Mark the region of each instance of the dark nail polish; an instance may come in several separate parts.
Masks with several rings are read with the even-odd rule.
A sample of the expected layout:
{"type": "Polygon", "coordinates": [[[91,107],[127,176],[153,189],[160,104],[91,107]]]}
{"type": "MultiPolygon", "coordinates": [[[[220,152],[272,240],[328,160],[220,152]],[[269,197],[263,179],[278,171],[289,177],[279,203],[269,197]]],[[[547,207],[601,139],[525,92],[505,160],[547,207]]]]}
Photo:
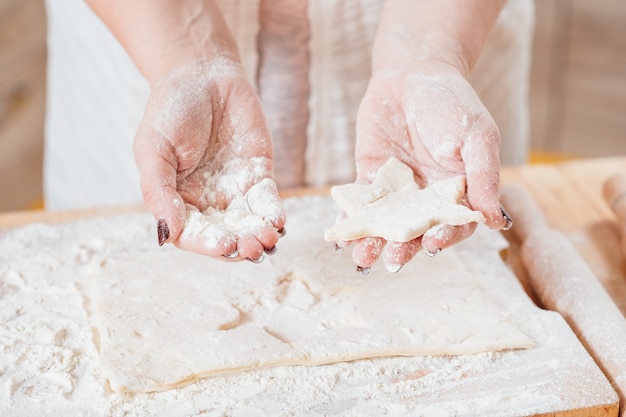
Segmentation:
{"type": "Polygon", "coordinates": [[[356,271],[359,275],[364,276],[368,275],[369,273],[371,268],[369,267],[365,267],[357,266],[356,271]]]}
{"type": "Polygon", "coordinates": [[[163,219],[159,219],[157,223],[157,228],[158,242],[159,246],[163,246],[163,245],[169,238],[169,228],[165,220],[163,219]]]}
{"type": "Polygon", "coordinates": [[[286,231],[284,227],[277,231],[277,232],[279,236],[280,238],[281,236],[281,238],[285,236],[286,232],[286,231]]]}
{"type": "Polygon", "coordinates": [[[276,246],[272,246],[274,247],[268,249],[264,249],[264,252],[269,255],[273,255],[277,252],[277,248],[276,246]]]}
{"type": "Polygon", "coordinates": [[[503,217],[506,221],[506,225],[501,229],[504,230],[506,230],[504,231],[511,229],[512,225],[513,225],[513,221],[511,217],[502,205],[500,205],[500,209],[503,217]]]}

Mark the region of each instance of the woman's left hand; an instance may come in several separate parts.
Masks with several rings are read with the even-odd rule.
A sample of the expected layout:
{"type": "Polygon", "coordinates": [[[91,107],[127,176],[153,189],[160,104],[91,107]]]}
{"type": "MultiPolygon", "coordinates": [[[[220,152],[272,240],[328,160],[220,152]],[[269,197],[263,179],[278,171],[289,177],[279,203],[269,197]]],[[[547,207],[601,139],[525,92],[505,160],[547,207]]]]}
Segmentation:
{"type": "MultiPolygon", "coordinates": [[[[466,175],[467,184],[465,204],[473,210],[480,211],[485,217],[487,226],[495,229],[507,227],[507,220],[503,215],[499,201],[499,156],[500,136],[497,126],[469,83],[455,67],[438,62],[426,62],[414,70],[403,70],[389,67],[378,69],[373,76],[358,111],[356,153],[357,183],[370,183],[379,167],[391,157],[396,157],[413,169],[417,183],[423,188],[436,181],[459,175],[466,175]]],[[[431,256],[473,234],[476,223],[460,226],[447,226],[426,231],[423,235],[409,242],[387,242],[377,237],[369,237],[350,242],[354,244],[353,259],[361,271],[367,271],[381,255],[388,270],[395,271],[410,260],[421,249],[431,256]]]]}

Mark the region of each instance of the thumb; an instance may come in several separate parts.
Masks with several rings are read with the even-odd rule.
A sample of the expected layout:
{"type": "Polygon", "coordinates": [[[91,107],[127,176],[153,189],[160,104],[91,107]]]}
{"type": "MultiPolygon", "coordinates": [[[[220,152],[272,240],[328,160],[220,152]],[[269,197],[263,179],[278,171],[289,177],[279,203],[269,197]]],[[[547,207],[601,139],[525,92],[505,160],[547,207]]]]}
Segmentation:
{"type": "Polygon", "coordinates": [[[151,129],[140,127],[135,138],[134,147],[135,160],[140,174],[141,189],[145,205],[152,213],[157,222],[157,229],[158,241],[160,245],[166,242],[172,242],[176,240],[185,226],[186,208],[183,199],[177,190],[177,171],[178,161],[173,147],[164,137],[151,129]]]}

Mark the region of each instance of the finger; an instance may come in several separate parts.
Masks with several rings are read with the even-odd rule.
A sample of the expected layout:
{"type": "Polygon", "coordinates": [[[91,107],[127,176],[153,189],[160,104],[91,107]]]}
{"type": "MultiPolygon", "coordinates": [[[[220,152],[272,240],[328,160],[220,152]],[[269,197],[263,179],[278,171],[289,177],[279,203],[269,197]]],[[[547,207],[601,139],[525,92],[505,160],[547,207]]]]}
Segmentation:
{"type": "Polygon", "coordinates": [[[344,249],[348,246],[352,244],[353,241],[340,240],[336,240],[333,245],[333,249],[337,254],[343,253],[344,249]]]}
{"type": "Polygon", "coordinates": [[[280,236],[277,230],[271,226],[267,225],[260,228],[253,232],[252,234],[261,245],[265,253],[270,255],[274,254],[277,250],[277,244],[280,236]]]}
{"type": "Polygon", "coordinates": [[[507,222],[502,213],[499,201],[499,179],[500,173],[499,152],[500,136],[493,120],[484,118],[476,122],[471,131],[469,136],[461,150],[461,155],[465,165],[467,180],[467,195],[469,203],[472,209],[482,212],[485,217],[487,226],[491,228],[502,228],[506,226],[507,222]]]}
{"type": "Polygon", "coordinates": [[[237,240],[230,236],[225,236],[217,241],[211,235],[211,231],[207,230],[204,234],[196,235],[185,234],[184,231],[173,244],[180,249],[198,254],[231,261],[238,261],[246,258],[239,256],[237,240]]]}
{"type": "Polygon", "coordinates": [[[215,257],[223,257],[229,260],[240,260],[242,259],[238,252],[238,245],[237,238],[232,233],[228,231],[223,223],[217,223],[209,221],[206,216],[193,206],[187,205],[188,214],[187,223],[182,232],[177,239],[173,241],[174,245],[181,249],[200,254],[215,257]]]}
{"type": "Polygon", "coordinates": [[[276,243],[279,238],[277,231],[271,226],[263,227],[255,232],[248,235],[236,236],[226,231],[223,224],[206,224],[204,228],[197,232],[190,231],[193,227],[186,227],[180,237],[174,244],[181,249],[200,254],[216,257],[220,257],[224,260],[233,261],[249,260],[257,263],[262,261],[264,257],[264,253],[269,255],[276,253],[276,243]],[[261,242],[262,240],[271,243],[266,248],[261,242]]]}
{"type": "Polygon", "coordinates": [[[352,254],[352,260],[356,263],[358,271],[364,274],[368,273],[371,267],[379,257],[384,247],[386,242],[383,238],[377,237],[365,237],[354,242],[354,248],[352,254]]]}
{"type": "Polygon", "coordinates": [[[134,148],[135,159],[140,175],[141,189],[145,205],[150,210],[160,226],[158,230],[159,244],[176,241],[184,226],[186,217],[186,210],[184,202],[176,188],[176,157],[173,149],[169,143],[153,131],[140,127],[135,139],[134,148]]]}
{"type": "Polygon", "coordinates": [[[477,226],[477,223],[473,222],[463,225],[457,226],[443,225],[439,225],[431,228],[424,233],[421,240],[421,243],[425,253],[430,256],[434,256],[442,250],[462,241],[473,234],[477,226]]]}
{"type": "MultiPolygon", "coordinates": [[[[278,231],[284,230],[286,218],[285,211],[281,201],[275,181],[270,178],[265,178],[251,187],[246,194],[247,204],[251,212],[261,218],[264,222],[273,226],[278,231]]],[[[273,246],[276,242],[269,242],[264,235],[260,238],[263,245],[267,248],[273,246]]]]}
{"type": "Polygon", "coordinates": [[[394,273],[397,272],[417,254],[422,249],[421,238],[417,238],[407,242],[388,242],[383,250],[382,257],[384,263],[387,270],[394,273]]]}
{"type": "Polygon", "coordinates": [[[246,259],[256,263],[263,261],[264,248],[260,241],[252,235],[247,235],[245,236],[239,237],[237,244],[237,248],[239,255],[242,259],[246,259]]]}

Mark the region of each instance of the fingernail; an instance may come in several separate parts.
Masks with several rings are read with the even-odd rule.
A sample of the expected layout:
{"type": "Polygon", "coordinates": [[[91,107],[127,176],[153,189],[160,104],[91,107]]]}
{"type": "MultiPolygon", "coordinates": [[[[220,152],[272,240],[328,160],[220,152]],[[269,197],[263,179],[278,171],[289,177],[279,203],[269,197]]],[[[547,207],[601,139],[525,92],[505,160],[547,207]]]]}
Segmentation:
{"type": "Polygon", "coordinates": [[[264,256],[262,253],[258,258],[254,259],[250,258],[247,258],[247,260],[253,263],[257,263],[256,264],[263,262],[264,258],[264,256]]]}
{"type": "Polygon", "coordinates": [[[273,255],[277,252],[277,248],[276,246],[272,246],[274,247],[268,249],[264,249],[264,252],[269,255],[273,255]]]}
{"type": "Polygon", "coordinates": [[[340,254],[344,251],[344,247],[340,246],[335,242],[333,246],[333,248],[334,252],[340,254]]]}
{"type": "Polygon", "coordinates": [[[427,256],[432,257],[436,256],[437,254],[441,252],[441,250],[440,248],[436,248],[432,250],[430,250],[424,249],[424,252],[427,256]]]}
{"type": "Polygon", "coordinates": [[[228,254],[221,255],[224,257],[229,259],[233,259],[239,256],[239,253],[237,249],[235,249],[232,253],[228,254]]]}
{"type": "Polygon", "coordinates": [[[401,270],[403,266],[402,264],[390,265],[389,264],[385,266],[388,272],[392,273],[396,273],[401,270]]]}
{"type": "Polygon", "coordinates": [[[503,217],[506,221],[507,222],[505,226],[501,229],[505,231],[511,229],[511,228],[513,224],[513,220],[506,210],[502,205],[500,205],[500,209],[503,217]]]}
{"type": "Polygon", "coordinates": [[[286,231],[284,227],[277,231],[277,232],[279,236],[280,238],[281,236],[281,238],[285,236],[286,232],[286,231]]]}
{"type": "Polygon", "coordinates": [[[365,276],[369,274],[371,268],[369,267],[365,267],[357,266],[356,268],[356,272],[361,276],[365,276]]]}
{"type": "Polygon", "coordinates": [[[158,242],[159,246],[163,246],[164,243],[168,240],[169,236],[169,229],[167,224],[165,220],[163,219],[159,219],[157,223],[157,228],[158,242]]]}

